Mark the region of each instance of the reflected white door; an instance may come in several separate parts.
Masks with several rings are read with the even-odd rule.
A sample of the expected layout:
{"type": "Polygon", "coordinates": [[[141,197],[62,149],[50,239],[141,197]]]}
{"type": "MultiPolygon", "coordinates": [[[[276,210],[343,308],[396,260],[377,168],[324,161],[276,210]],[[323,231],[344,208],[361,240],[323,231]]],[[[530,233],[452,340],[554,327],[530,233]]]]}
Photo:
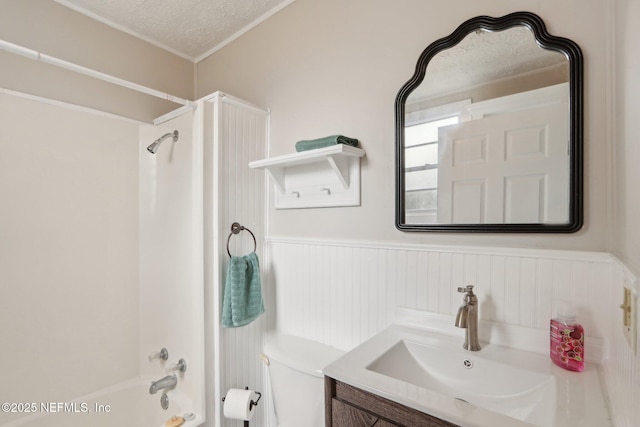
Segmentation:
{"type": "Polygon", "coordinates": [[[439,138],[438,195],[438,222],[459,224],[472,223],[568,223],[569,158],[568,153],[568,112],[566,103],[553,105],[497,115],[441,128],[439,138]]]}

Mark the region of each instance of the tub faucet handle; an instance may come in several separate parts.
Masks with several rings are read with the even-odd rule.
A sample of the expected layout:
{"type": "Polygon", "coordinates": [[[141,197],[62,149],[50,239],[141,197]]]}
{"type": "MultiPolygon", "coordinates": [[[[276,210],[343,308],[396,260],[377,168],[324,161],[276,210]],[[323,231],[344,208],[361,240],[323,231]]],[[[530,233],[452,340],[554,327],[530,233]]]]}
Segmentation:
{"type": "Polygon", "coordinates": [[[166,361],[168,358],[168,352],[166,348],[162,348],[158,353],[150,354],[148,357],[149,362],[151,362],[156,359],[158,359],[166,361]]]}
{"type": "Polygon", "coordinates": [[[187,367],[186,361],[184,359],[180,359],[177,363],[173,364],[166,368],[165,373],[170,374],[180,372],[184,373],[186,371],[187,367]]]}

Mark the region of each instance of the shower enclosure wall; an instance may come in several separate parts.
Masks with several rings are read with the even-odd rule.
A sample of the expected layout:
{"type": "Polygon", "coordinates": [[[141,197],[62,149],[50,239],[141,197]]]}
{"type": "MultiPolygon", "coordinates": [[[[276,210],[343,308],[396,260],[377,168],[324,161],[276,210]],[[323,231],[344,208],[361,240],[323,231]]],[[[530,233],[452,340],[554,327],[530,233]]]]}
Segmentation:
{"type": "MultiPolygon", "coordinates": [[[[222,398],[228,389],[248,387],[263,391],[262,370],[259,358],[268,317],[264,316],[246,327],[228,330],[220,327],[220,309],[228,259],[226,244],[232,222],[238,222],[252,230],[257,240],[257,252],[262,262],[262,249],[265,232],[265,179],[262,172],[249,169],[248,162],[265,157],[268,131],[268,112],[227,94],[217,92],[198,101],[197,111],[184,114],[159,126],[140,128],[140,242],[141,370],[145,375],[158,374],[158,364],[146,363],[146,354],[166,346],[172,359],[185,358],[189,368],[177,385],[192,397],[195,414],[206,416],[206,426],[239,426],[243,423],[222,418],[222,398]],[[150,142],[175,131],[179,133],[179,139],[168,137],[152,155],[146,149],[150,142]]],[[[242,233],[231,240],[230,249],[233,254],[242,255],[254,250],[253,240],[242,233]]],[[[264,426],[262,404],[253,422],[264,426]]]]}
{"type": "MultiPolygon", "coordinates": [[[[200,116],[190,111],[159,126],[140,126],[139,146],[139,216],[140,242],[139,246],[140,368],[141,376],[150,383],[166,376],[166,368],[184,358],[187,364],[186,372],[177,374],[178,380],[175,390],[168,392],[169,408],[166,412],[167,419],[176,414],[171,411],[173,394],[181,393],[187,396],[192,406],[186,410],[195,414],[200,420],[204,418],[204,330],[202,220],[202,142],[200,137],[200,116]],[[146,150],[149,143],[174,130],[179,130],[179,138],[167,138],[154,154],[146,150]],[[148,360],[148,355],[156,353],[166,347],[169,355],[167,360],[148,360]]],[[[162,392],[147,397],[156,401],[159,407],[162,392]]]]}
{"type": "MultiPolygon", "coordinates": [[[[225,245],[231,223],[236,221],[252,229],[258,241],[257,251],[266,269],[262,251],[265,228],[265,185],[262,173],[249,169],[248,162],[265,157],[268,112],[220,92],[197,102],[198,108],[155,127],[68,106],[0,92],[0,190],[5,208],[0,211],[0,281],[3,285],[0,301],[0,326],[6,347],[0,354],[1,365],[10,367],[0,388],[4,402],[80,402],[109,406],[111,411],[99,414],[53,413],[0,413],[0,427],[143,425],[159,426],[174,415],[196,414],[184,427],[243,425],[222,417],[221,399],[229,388],[247,386],[264,392],[259,355],[268,314],[243,329],[224,330],[219,326],[221,293],[228,260],[225,245]],[[177,387],[167,391],[169,409],[160,408],[161,392],[149,394],[150,383],[165,376],[167,367],[181,359],[187,361],[187,371],[177,374],[177,387]],[[180,138],[167,137],[153,154],[146,149],[153,141],[177,129],[180,138]],[[148,360],[148,356],[165,347],[169,353],[168,361],[148,360]]],[[[253,250],[253,244],[240,235],[232,240],[231,253],[240,254],[253,250]]],[[[262,403],[253,422],[263,426],[262,403]]]]}
{"type": "MultiPolygon", "coordinates": [[[[4,367],[0,389],[1,402],[66,402],[127,381],[138,376],[139,309],[138,296],[138,125],[128,121],[102,116],[10,94],[0,91],[0,261],[0,333],[3,337],[0,364],[4,367]]],[[[0,412],[0,427],[41,413],[19,412],[0,412]]]]}

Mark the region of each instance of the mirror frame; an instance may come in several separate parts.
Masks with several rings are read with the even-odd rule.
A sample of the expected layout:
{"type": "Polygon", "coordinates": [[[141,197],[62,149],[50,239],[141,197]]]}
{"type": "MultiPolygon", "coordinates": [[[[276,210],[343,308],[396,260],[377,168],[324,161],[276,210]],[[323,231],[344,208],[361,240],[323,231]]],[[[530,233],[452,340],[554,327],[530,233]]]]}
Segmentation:
{"type": "Polygon", "coordinates": [[[498,18],[479,16],[465,21],[451,34],[432,43],[423,51],[417,62],[414,75],[402,87],[396,96],[395,107],[396,128],[395,133],[396,145],[395,149],[396,163],[396,227],[401,231],[515,233],[572,233],[577,231],[583,226],[583,59],[581,50],[575,42],[566,38],[553,36],[548,33],[542,19],[531,12],[517,12],[498,18]],[[411,92],[421,84],[425,76],[428,63],[439,52],[453,47],[463,40],[469,33],[480,29],[495,32],[501,31],[517,26],[525,26],[531,30],[538,45],[542,48],[559,52],[565,55],[569,63],[569,222],[564,224],[525,223],[497,224],[407,224],[405,220],[405,170],[404,147],[405,103],[411,92]]]}

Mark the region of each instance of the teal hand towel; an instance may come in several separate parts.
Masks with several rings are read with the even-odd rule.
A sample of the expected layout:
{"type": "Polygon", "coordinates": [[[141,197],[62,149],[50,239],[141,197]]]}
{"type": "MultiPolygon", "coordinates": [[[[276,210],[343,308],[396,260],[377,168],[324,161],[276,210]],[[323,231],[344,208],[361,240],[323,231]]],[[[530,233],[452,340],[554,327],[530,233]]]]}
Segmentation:
{"type": "Polygon", "coordinates": [[[295,148],[297,152],[305,151],[315,149],[322,148],[330,146],[339,144],[343,144],[355,147],[359,146],[358,145],[358,140],[341,135],[335,135],[311,140],[303,140],[299,141],[295,144],[295,148]]]}
{"type": "Polygon", "coordinates": [[[230,259],[227,274],[223,298],[222,317],[222,326],[227,328],[243,326],[248,324],[260,316],[265,310],[262,296],[259,263],[257,255],[255,252],[241,257],[233,256],[230,259]]]}

